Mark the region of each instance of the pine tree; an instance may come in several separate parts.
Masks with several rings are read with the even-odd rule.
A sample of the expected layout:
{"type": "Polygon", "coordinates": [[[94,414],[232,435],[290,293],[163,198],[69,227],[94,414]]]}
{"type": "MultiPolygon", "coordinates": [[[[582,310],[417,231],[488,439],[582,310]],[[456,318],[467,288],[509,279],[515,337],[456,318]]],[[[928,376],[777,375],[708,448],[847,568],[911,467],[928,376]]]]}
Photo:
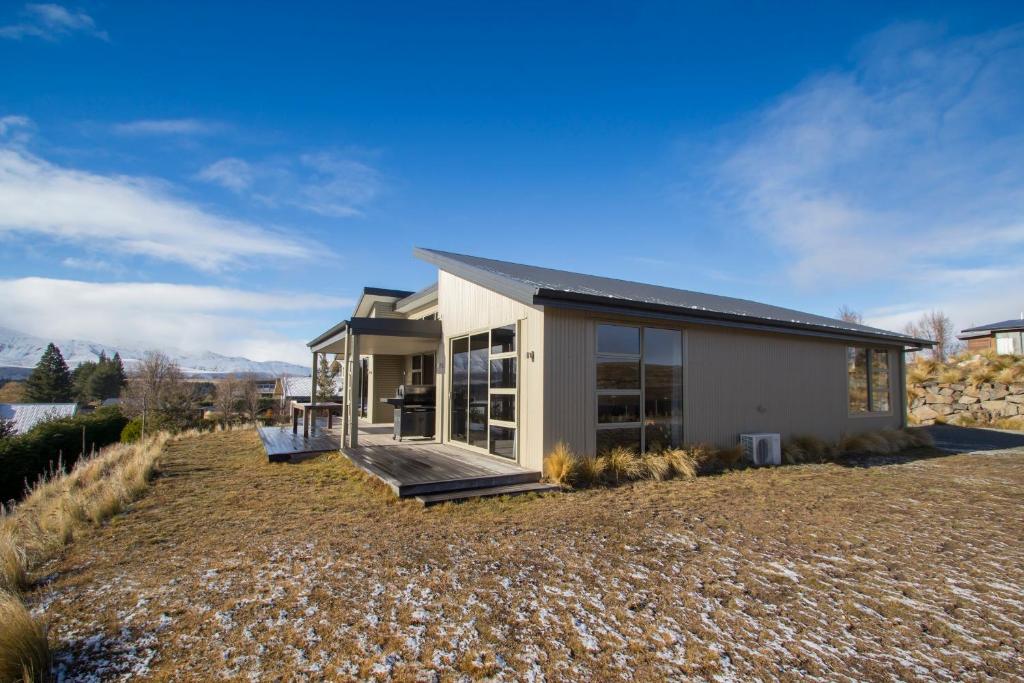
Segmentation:
{"type": "Polygon", "coordinates": [[[30,402],[45,403],[71,402],[72,398],[72,385],[71,374],[65,361],[60,351],[54,344],[50,343],[26,382],[26,396],[30,402]]]}
{"type": "Polygon", "coordinates": [[[333,397],[336,391],[335,386],[339,371],[341,367],[331,363],[327,360],[326,354],[321,354],[319,360],[316,378],[316,392],[315,401],[324,402],[329,402],[333,397]]]}
{"type": "Polygon", "coordinates": [[[91,361],[85,361],[76,367],[71,373],[72,386],[73,394],[76,400],[81,403],[87,403],[95,398],[92,391],[92,386],[93,378],[100,366],[97,362],[91,361]]]}

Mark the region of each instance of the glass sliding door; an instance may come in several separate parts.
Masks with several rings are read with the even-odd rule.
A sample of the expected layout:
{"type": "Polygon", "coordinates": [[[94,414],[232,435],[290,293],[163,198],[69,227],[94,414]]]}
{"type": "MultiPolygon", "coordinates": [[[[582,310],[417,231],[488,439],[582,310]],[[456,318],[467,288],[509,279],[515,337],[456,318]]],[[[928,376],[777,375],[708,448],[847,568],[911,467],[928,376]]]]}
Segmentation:
{"type": "Polygon", "coordinates": [[[470,355],[469,376],[469,444],[483,449],[487,449],[488,435],[487,429],[488,409],[488,356],[489,342],[487,333],[474,335],[469,338],[470,355]]]}
{"type": "Polygon", "coordinates": [[[450,409],[450,440],[464,443],[468,441],[469,372],[469,338],[464,338],[452,340],[452,369],[450,409]]]}
{"type": "Polygon", "coordinates": [[[449,429],[450,439],[501,457],[516,459],[518,353],[516,343],[517,325],[513,324],[451,340],[452,366],[450,424],[449,429]]]}

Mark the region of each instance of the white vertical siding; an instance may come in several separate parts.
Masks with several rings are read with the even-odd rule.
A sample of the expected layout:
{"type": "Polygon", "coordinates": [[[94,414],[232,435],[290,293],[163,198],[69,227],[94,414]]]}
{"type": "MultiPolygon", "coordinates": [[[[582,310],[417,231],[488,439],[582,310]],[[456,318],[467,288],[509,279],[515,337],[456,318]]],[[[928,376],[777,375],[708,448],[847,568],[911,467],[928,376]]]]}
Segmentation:
{"type": "MultiPolygon", "coordinates": [[[[687,443],[708,442],[724,447],[736,444],[740,433],[752,431],[782,432],[783,438],[798,434],[812,434],[834,442],[844,434],[886,428],[898,428],[903,424],[904,396],[901,386],[903,355],[899,349],[890,349],[890,384],[892,412],[879,416],[849,416],[847,409],[846,343],[784,334],[746,332],[724,328],[675,325],[664,321],[616,318],[616,322],[684,330],[684,439],[687,443]]],[[[594,365],[597,323],[613,319],[586,313],[548,308],[545,313],[544,453],[562,439],[578,452],[593,453],[595,449],[596,406],[594,365]]]]}
{"type": "Polygon", "coordinates": [[[444,341],[437,355],[438,386],[444,388],[439,393],[445,408],[444,416],[439,410],[438,433],[447,441],[447,409],[449,390],[447,367],[447,352],[451,338],[521,321],[521,335],[517,341],[519,348],[519,421],[519,463],[526,468],[541,469],[544,451],[543,415],[544,395],[544,314],[541,308],[526,305],[441,270],[438,280],[438,309],[444,332],[444,341]],[[527,358],[527,352],[533,352],[534,360],[527,358]]]}

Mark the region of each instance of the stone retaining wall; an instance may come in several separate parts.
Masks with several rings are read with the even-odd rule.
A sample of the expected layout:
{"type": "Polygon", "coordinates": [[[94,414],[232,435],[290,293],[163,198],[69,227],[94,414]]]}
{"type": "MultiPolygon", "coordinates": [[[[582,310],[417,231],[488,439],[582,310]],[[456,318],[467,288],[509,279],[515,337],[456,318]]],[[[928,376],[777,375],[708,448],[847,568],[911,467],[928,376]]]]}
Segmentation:
{"type": "Polygon", "coordinates": [[[983,423],[1003,418],[1024,416],[1024,383],[1005,384],[999,383],[984,383],[976,386],[962,383],[943,383],[933,381],[910,385],[909,390],[910,401],[909,410],[912,419],[921,424],[934,424],[937,420],[953,424],[959,423],[964,415],[973,421],[983,423]]]}

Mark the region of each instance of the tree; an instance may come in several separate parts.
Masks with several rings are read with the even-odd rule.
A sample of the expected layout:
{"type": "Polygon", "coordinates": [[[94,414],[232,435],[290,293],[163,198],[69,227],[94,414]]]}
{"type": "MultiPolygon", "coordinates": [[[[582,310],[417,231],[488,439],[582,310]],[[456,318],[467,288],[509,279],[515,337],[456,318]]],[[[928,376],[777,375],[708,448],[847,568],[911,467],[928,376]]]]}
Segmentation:
{"type": "Polygon", "coordinates": [[[863,315],[859,312],[843,304],[838,311],[838,318],[843,321],[859,324],[863,324],[864,320],[863,315]]]}
{"type": "Polygon", "coordinates": [[[340,372],[340,364],[336,361],[332,363],[328,361],[325,354],[320,354],[316,378],[316,395],[315,400],[319,402],[326,402],[331,400],[336,392],[336,384],[337,378],[340,372]]]}
{"type": "Polygon", "coordinates": [[[946,314],[938,310],[933,310],[924,314],[915,322],[908,322],[903,331],[909,336],[932,340],[936,343],[931,352],[932,358],[937,361],[944,362],[958,351],[958,343],[954,336],[954,329],[952,321],[946,314]]]}
{"type": "Polygon", "coordinates": [[[215,408],[220,415],[222,424],[227,425],[230,421],[232,416],[237,413],[240,400],[241,387],[241,383],[237,377],[233,374],[229,374],[218,382],[216,386],[214,401],[215,408]]]}
{"type": "Polygon", "coordinates": [[[123,365],[118,354],[109,359],[102,350],[97,361],[87,361],[80,364],[72,373],[73,392],[78,401],[84,403],[118,397],[125,382],[123,365]]]}
{"type": "Polygon", "coordinates": [[[72,385],[71,374],[65,361],[60,351],[54,344],[50,343],[26,382],[26,397],[30,402],[43,403],[66,403],[72,401],[72,385]]]}
{"type": "Polygon", "coordinates": [[[247,419],[255,423],[258,419],[263,404],[255,374],[248,373],[242,377],[240,392],[241,405],[247,419]]]}
{"type": "Polygon", "coordinates": [[[195,404],[192,386],[185,378],[179,366],[162,353],[152,351],[147,353],[130,375],[122,395],[122,411],[129,417],[144,415],[157,417],[162,427],[174,430],[182,429],[192,420],[195,404]]]}
{"type": "Polygon", "coordinates": [[[0,418],[0,440],[8,437],[14,435],[15,431],[15,424],[13,420],[2,418],[0,418]]]}

